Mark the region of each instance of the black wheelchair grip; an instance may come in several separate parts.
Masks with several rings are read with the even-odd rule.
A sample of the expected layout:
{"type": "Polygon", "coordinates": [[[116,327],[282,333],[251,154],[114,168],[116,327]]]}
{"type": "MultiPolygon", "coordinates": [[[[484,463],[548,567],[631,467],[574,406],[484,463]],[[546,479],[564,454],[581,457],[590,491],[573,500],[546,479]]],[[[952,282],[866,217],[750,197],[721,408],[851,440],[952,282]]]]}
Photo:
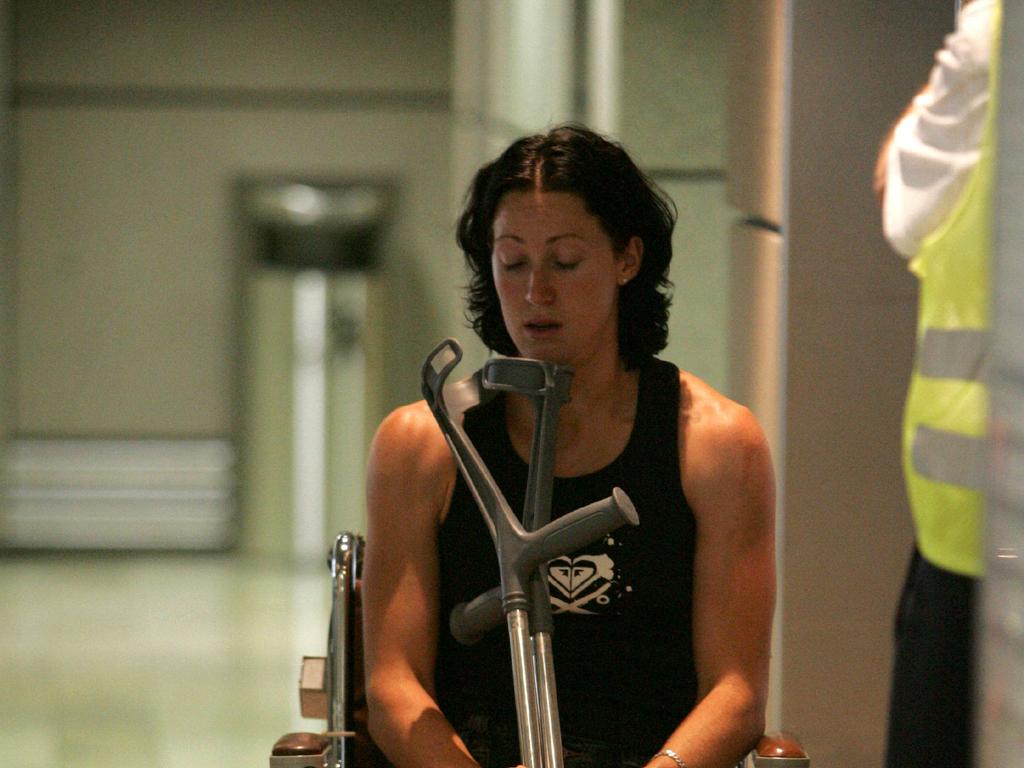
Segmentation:
{"type": "Polygon", "coordinates": [[[483,593],[467,603],[460,603],[452,609],[449,619],[449,627],[454,638],[463,645],[472,645],[478,642],[491,630],[502,623],[504,616],[500,586],[483,593]]]}

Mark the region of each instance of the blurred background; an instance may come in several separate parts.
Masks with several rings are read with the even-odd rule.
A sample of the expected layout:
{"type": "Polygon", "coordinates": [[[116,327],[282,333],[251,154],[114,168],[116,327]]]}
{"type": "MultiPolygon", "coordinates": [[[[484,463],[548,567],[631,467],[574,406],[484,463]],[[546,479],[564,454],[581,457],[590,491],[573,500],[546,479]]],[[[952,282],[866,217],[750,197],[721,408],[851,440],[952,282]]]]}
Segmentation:
{"type": "Polygon", "coordinates": [[[912,540],[899,465],[899,420],[912,358],[916,286],[882,239],[870,179],[879,140],[927,75],[934,51],[953,26],[953,2],[833,3],[826,0],[396,0],[266,3],[255,0],[44,3],[37,0],[0,0],[0,310],[0,444],[4,453],[0,527],[0,765],[101,765],[131,756],[153,766],[260,766],[281,733],[323,727],[298,716],[299,657],[324,654],[329,592],[325,555],[336,531],[364,529],[362,463],[375,426],[389,409],[418,397],[420,364],[437,340],[455,335],[467,349],[466,373],[486,357],[462,318],[463,266],[452,235],[459,204],[473,171],[515,137],[578,119],[617,137],[679,206],[670,344],[664,355],[755,409],[770,435],[779,477],[780,592],[769,720],[800,734],[818,766],[879,764],[884,733],[893,614],[912,540]]]}

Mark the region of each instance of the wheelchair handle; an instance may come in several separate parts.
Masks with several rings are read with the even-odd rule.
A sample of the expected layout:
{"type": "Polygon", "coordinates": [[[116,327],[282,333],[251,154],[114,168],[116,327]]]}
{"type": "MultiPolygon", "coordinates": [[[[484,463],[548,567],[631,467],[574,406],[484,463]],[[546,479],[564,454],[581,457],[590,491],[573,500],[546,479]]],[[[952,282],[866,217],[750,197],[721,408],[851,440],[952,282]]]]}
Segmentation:
{"type": "Polygon", "coordinates": [[[769,732],[761,737],[752,755],[754,768],[808,768],[810,764],[810,759],[799,740],[794,734],[784,731],[769,732]]]}
{"type": "Polygon", "coordinates": [[[358,574],[361,564],[363,541],[359,536],[346,532],[338,535],[328,555],[328,562],[332,583],[332,597],[328,641],[327,671],[328,705],[327,719],[331,751],[330,768],[348,768],[350,749],[345,743],[343,734],[351,732],[350,716],[353,662],[350,653],[355,629],[351,622],[358,574]]]}

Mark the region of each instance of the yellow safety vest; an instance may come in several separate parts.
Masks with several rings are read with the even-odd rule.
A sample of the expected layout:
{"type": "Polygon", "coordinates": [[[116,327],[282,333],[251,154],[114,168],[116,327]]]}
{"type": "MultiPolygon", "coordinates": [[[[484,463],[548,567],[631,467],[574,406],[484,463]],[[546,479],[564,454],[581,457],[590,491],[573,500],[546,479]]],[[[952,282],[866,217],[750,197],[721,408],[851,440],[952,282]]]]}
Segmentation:
{"type": "Polygon", "coordinates": [[[905,409],[903,429],[903,464],[919,551],[929,562],[950,572],[979,577],[983,569],[984,483],[989,400],[983,375],[990,345],[991,290],[990,283],[992,196],[994,178],[995,118],[997,111],[1000,11],[998,6],[994,16],[994,37],[989,76],[989,103],[979,161],[972,173],[965,190],[949,218],[925,240],[909,267],[920,281],[916,358],[905,409]]]}

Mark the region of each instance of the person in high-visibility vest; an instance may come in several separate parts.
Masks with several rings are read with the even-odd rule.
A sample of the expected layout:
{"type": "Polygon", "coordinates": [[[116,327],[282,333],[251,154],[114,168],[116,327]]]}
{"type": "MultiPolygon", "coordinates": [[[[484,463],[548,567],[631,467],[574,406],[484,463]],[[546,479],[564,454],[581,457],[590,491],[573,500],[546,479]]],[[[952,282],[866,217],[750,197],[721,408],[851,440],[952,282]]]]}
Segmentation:
{"type": "Polygon", "coordinates": [[[988,394],[983,378],[990,338],[990,277],[992,202],[1001,6],[998,0],[975,0],[964,5],[955,29],[937,55],[928,84],[913,101],[883,147],[874,179],[882,204],[883,229],[890,244],[907,258],[920,286],[916,356],[904,414],[903,465],[917,543],[898,611],[886,759],[887,768],[971,766],[973,755],[973,634],[975,595],[983,564],[984,505],[982,459],[987,432],[988,394]]]}

